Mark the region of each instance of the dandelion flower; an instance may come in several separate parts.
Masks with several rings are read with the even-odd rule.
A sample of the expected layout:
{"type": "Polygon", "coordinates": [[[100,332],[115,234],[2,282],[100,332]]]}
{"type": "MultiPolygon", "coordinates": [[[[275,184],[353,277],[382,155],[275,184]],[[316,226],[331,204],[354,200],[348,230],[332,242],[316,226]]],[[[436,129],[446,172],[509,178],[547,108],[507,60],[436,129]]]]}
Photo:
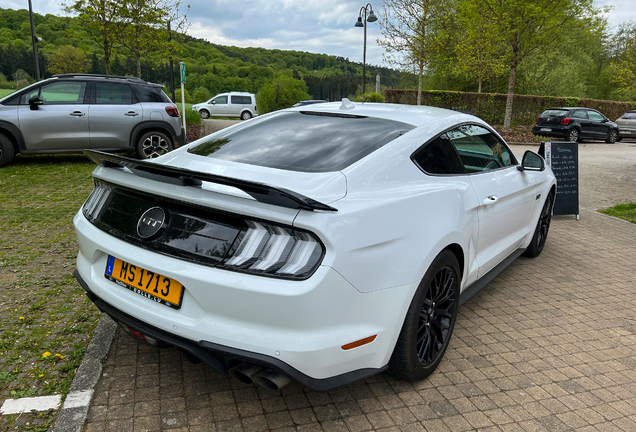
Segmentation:
{"type": "Polygon", "coordinates": [[[40,374],[39,377],[40,378],[44,377],[44,374],[40,374]]]}
{"type": "Polygon", "coordinates": [[[43,353],[42,356],[44,358],[46,358],[50,356],[51,354],[51,353],[47,351],[48,352],[43,353]]]}
{"type": "Polygon", "coordinates": [[[18,318],[20,319],[18,320],[22,320],[26,319],[22,316],[18,318]]]}
{"type": "Polygon", "coordinates": [[[55,353],[55,356],[61,358],[59,359],[63,359],[66,357],[61,355],[62,354],[57,353],[56,355],[55,353]]]}

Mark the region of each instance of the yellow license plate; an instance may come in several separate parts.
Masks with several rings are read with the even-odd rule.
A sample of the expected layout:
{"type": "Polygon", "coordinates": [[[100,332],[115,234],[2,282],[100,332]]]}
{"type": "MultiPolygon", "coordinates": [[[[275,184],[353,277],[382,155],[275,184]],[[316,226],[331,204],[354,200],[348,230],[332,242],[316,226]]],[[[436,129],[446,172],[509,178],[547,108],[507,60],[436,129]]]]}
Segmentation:
{"type": "Polygon", "coordinates": [[[105,277],[110,280],[141,295],[157,302],[176,309],[180,308],[184,290],[182,284],[171,278],[161,275],[131,264],[109,255],[105,272],[105,277]]]}

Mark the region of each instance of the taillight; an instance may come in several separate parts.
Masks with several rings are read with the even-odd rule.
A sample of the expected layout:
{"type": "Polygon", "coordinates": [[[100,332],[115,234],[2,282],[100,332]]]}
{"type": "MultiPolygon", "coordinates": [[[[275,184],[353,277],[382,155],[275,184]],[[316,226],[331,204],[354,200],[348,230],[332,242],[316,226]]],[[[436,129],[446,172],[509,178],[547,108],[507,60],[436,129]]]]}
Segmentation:
{"type": "Polygon", "coordinates": [[[563,118],[560,123],[560,124],[565,125],[569,125],[569,124],[571,120],[570,118],[563,118]]]}
{"type": "Polygon", "coordinates": [[[277,277],[299,279],[304,279],[310,276],[320,264],[324,255],[324,249],[321,243],[313,234],[288,227],[275,226],[262,222],[246,220],[247,229],[242,232],[235,244],[237,245],[230,250],[227,257],[221,265],[229,270],[239,270],[251,273],[258,273],[277,277]]]}
{"type": "Polygon", "coordinates": [[[254,108],[254,112],[257,112],[257,107],[255,104],[254,108]]]}
{"type": "Polygon", "coordinates": [[[171,106],[166,106],[165,109],[168,115],[172,117],[180,117],[179,111],[177,107],[171,106]]]}
{"type": "Polygon", "coordinates": [[[535,121],[535,123],[539,123],[539,117],[537,117],[535,121]]]}
{"type": "Polygon", "coordinates": [[[95,180],[95,187],[83,206],[83,213],[86,218],[92,221],[98,217],[105,204],[108,200],[112,191],[112,187],[97,180],[95,180]]]}

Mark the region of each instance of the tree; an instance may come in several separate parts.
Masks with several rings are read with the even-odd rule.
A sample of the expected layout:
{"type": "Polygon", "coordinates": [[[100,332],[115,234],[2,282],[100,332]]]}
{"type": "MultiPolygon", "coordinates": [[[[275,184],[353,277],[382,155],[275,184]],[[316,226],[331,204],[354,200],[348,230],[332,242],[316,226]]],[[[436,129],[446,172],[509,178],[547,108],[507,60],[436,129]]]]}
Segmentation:
{"type": "Polygon", "coordinates": [[[616,57],[614,61],[610,64],[609,72],[611,81],[618,86],[618,93],[631,100],[636,100],[636,22],[621,23],[614,39],[614,49],[616,57]]]}
{"type": "Polygon", "coordinates": [[[413,64],[417,65],[419,73],[417,103],[421,104],[422,79],[424,70],[428,65],[433,57],[435,44],[434,43],[437,21],[444,14],[447,7],[445,0],[383,0],[383,6],[379,13],[379,22],[383,37],[377,40],[378,44],[386,49],[386,54],[382,56],[386,61],[401,68],[405,68],[413,64]]]}
{"type": "Polygon", "coordinates": [[[104,63],[106,74],[111,75],[110,59],[114,48],[120,44],[119,42],[126,25],[122,17],[124,12],[123,7],[122,0],[76,0],[74,3],[66,7],[66,11],[78,13],[84,25],[84,27],[95,41],[104,51],[104,63]]]}
{"type": "Polygon", "coordinates": [[[554,43],[559,43],[560,35],[572,27],[582,26],[592,28],[604,27],[607,21],[599,14],[607,9],[598,9],[594,7],[592,0],[465,0],[464,8],[467,14],[475,20],[484,20],[482,25],[494,27],[505,44],[507,61],[509,69],[508,89],[503,131],[509,133],[511,123],[512,107],[517,69],[521,62],[537,50],[544,49],[554,43]]]}
{"type": "Polygon", "coordinates": [[[297,80],[289,76],[280,76],[280,77],[262,87],[257,96],[257,105],[259,108],[259,113],[263,114],[281,109],[290,107],[294,104],[302,100],[311,99],[307,91],[307,84],[302,80],[297,80]]]}
{"type": "Polygon", "coordinates": [[[496,27],[489,25],[483,20],[476,19],[461,8],[461,3],[457,16],[457,25],[453,26],[454,36],[454,44],[445,46],[453,46],[454,62],[453,69],[457,75],[462,75],[478,81],[478,93],[482,92],[482,83],[485,79],[501,75],[505,69],[505,61],[502,44],[501,36],[496,27]]]}
{"type": "Polygon", "coordinates": [[[188,25],[187,14],[179,16],[179,9],[182,0],[121,0],[123,4],[123,18],[126,24],[121,40],[122,45],[126,47],[136,61],[137,76],[141,78],[141,57],[156,53],[167,55],[173,55],[175,44],[171,42],[172,31],[181,32],[185,31],[188,25]]]}
{"type": "Polygon", "coordinates": [[[49,58],[49,64],[48,69],[52,74],[73,73],[85,73],[90,70],[92,63],[85,53],[82,49],[67,45],[59,48],[52,53],[49,58]]]}

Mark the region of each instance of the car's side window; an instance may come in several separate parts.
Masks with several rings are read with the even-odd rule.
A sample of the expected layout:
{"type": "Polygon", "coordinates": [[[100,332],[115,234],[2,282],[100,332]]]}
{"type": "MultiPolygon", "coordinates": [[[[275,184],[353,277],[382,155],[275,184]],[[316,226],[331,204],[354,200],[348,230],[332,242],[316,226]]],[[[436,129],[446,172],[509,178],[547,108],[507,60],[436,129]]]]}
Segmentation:
{"type": "Polygon", "coordinates": [[[154,88],[145,86],[135,85],[134,88],[137,98],[141,102],[153,102],[164,103],[170,100],[168,98],[164,98],[160,90],[155,90],[154,88]]]}
{"type": "Polygon", "coordinates": [[[588,114],[586,110],[575,110],[573,113],[573,117],[577,118],[588,119],[588,114]]]}
{"type": "Polygon", "coordinates": [[[232,104],[236,104],[243,105],[250,104],[250,97],[248,96],[231,96],[231,102],[232,104]]]}
{"type": "Polygon", "coordinates": [[[129,86],[125,84],[107,83],[97,82],[95,85],[95,104],[132,104],[136,102],[136,100],[129,86]]]}
{"type": "Polygon", "coordinates": [[[412,159],[424,172],[431,174],[465,174],[464,167],[455,149],[451,143],[447,138],[438,137],[434,140],[415,153],[412,159]]]}
{"type": "Polygon", "coordinates": [[[589,114],[589,118],[594,121],[600,121],[604,120],[604,117],[598,113],[597,113],[593,111],[589,111],[588,114],[589,114]]]}
{"type": "Polygon", "coordinates": [[[515,161],[514,157],[508,148],[489,130],[481,126],[472,124],[460,126],[442,135],[442,137],[446,136],[455,146],[467,173],[488,171],[513,165],[515,161]]]}
{"type": "Polygon", "coordinates": [[[214,99],[215,104],[227,104],[227,96],[221,96],[214,99]]]}
{"type": "Polygon", "coordinates": [[[62,81],[45,85],[22,95],[21,104],[26,105],[31,97],[38,96],[42,99],[44,105],[65,104],[82,104],[84,101],[84,97],[86,90],[86,82],[70,82],[62,81]]]}

